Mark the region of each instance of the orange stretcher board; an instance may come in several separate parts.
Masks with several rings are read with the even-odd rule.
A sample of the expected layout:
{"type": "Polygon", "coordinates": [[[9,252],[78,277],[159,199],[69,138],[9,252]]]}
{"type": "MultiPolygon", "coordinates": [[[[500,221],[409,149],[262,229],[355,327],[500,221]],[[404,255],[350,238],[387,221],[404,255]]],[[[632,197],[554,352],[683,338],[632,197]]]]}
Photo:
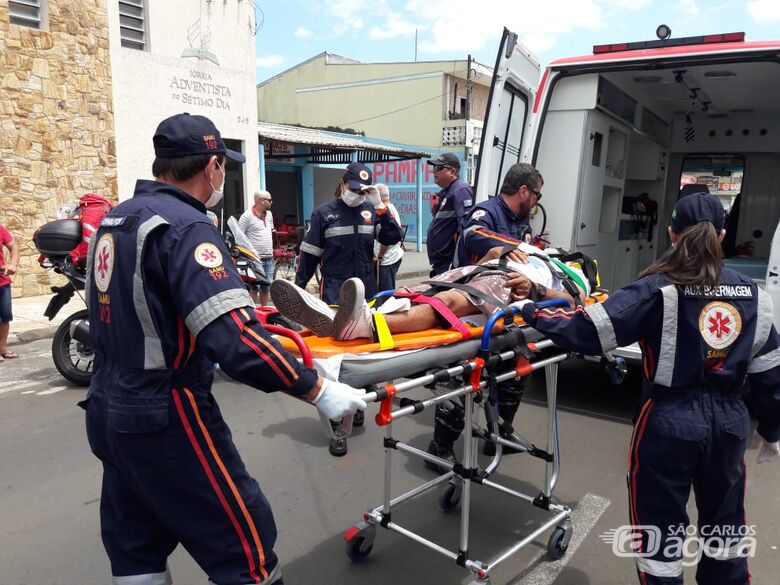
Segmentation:
{"type": "MultiPolygon", "coordinates": [[[[343,341],[338,341],[331,337],[318,337],[309,331],[305,331],[300,333],[311,352],[313,358],[325,358],[344,353],[356,354],[377,352],[382,351],[379,342],[374,342],[366,338],[343,341]]],[[[434,328],[416,332],[396,334],[392,336],[394,344],[393,351],[414,350],[455,343],[465,339],[458,331],[451,329],[434,328]]],[[[297,347],[291,339],[281,336],[276,336],[277,341],[287,350],[296,355],[301,355],[297,347]]],[[[593,293],[586,300],[586,305],[602,302],[609,296],[604,293],[593,293]]],[[[464,327],[472,334],[471,338],[477,338],[483,333],[483,326],[473,326],[467,323],[463,323],[464,327]]],[[[503,323],[498,321],[495,328],[496,332],[503,330],[503,323]]],[[[518,324],[523,324],[523,320],[519,316],[514,320],[518,324]]]]}

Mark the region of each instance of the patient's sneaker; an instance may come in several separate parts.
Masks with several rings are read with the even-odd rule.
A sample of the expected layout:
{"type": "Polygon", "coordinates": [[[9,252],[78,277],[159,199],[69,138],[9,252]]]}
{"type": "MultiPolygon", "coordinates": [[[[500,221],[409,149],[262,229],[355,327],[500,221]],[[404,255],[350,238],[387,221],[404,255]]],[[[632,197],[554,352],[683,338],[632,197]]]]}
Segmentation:
{"type": "Polygon", "coordinates": [[[371,313],[365,298],[365,288],[363,282],[358,278],[351,278],[344,282],[340,290],[339,299],[339,306],[333,321],[332,336],[338,340],[349,340],[357,338],[372,338],[373,330],[371,313]]]}
{"type": "Polygon", "coordinates": [[[286,317],[308,328],[318,336],[327,337],[331,335],[335,314],[333,310],[323,301],[292,283],[283,279],[278,279],[271,282],[270,294],[276,308],[286,317]]]}

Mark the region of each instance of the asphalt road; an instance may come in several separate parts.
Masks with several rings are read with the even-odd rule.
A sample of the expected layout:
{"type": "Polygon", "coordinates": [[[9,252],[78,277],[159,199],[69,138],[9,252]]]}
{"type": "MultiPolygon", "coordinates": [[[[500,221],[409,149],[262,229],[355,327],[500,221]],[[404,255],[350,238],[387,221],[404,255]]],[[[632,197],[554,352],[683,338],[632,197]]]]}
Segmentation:
{"type": "MultiPolygon", "coordinates": [[[[221,379],[214,390],[249,470],[254,474],[274,507],[280,534],[277,546],[287,584],[395,585],[403,582],[439,585],[471,582],[470,576],[453,562],[397,534],[380,529],[371,556],[359,565],[349,562],[344,553],[343,531],[361,519],[362,512],[381,503],[383,470],[382,431],[370,421],[351,438],[349,455],[339,459],[328,456],[327,442],[311,407],[280,395],[266,395],[221,379]]],[[[99,536],[100,467],[86,445],[83,412],[76,405],[86,390],[67,386],[51,365],[48,339],[14,347],[23,357],[0,364],[0,581],[4,585],[85,585],[110,583],[110,569],[99,536]]],[[[596,363],[568,363],[561,369],[559,385],[562,472],[556,498],[574,509],[574,537],[569,553],[556,563],[543,559],[547,535],[520,551],[493,573],[492,584],[623,585],[636,582],[631,559],[617,558],[598,535],[627,523],[627,502],[624,476],[632,410],[639,390],[636,376],[620,387],[609,386],[596,363]]],[[[748,452],[748,522],[756,526],[757,551],[750,565],[754,584],[776,583],[780,559],[780,466],[755,466],[755,448],[748,452]]],[[[526,535],[544,515],[538,510],[481,487],[475,487],[471,518],[471,557],[485,560],[526,535]]],[[[453,549],[458,547],[458,515],[438,510],[438,490],[405,504],[392,519],[453,549]]],[[[516,425],[529,439],[544,445],[546,418],[543,378],[534,376],[516,425]]],[[[543,482],[543,468],[538,460],[516,454],[505,459],[497,480],[535,496],[543,482]]],[[[419,462],[398,454],[393,465],[393,494],[433,477],[419,462]]],[[[426,412],[397,422],[395,436],[424,449],[431,433],[432,413],[426,412]]],[[[176,584],[205,583],[206,578],[184,550],[177,549],[169,562],[176,584]]],[[[685,582],[694,583],[691,568],[685,582]]]]}

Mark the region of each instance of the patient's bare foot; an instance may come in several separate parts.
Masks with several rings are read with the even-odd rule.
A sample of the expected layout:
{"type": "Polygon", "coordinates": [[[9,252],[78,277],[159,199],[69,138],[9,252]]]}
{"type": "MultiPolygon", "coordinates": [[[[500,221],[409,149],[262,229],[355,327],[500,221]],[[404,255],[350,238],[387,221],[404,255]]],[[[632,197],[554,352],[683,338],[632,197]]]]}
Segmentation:
{"type": "Polygon", "coordinates": [[[270,292],[275,307],[286,317],[308,328],[318,336],[327,337],[331,335],[335,312],[325,302],[285,279],[277,279],[271,283],[270,292]]]}
{"type": "Polygon", "coordinates": [[[344,282],[340,290],[339,301],[339,307],[333,320],[332,336],[338,340],[349,340],[357,338],[371,338],[373,331],[371,313],[365,299],[365,288],[363,282],[358,278],[351,278],[344,282]]]}

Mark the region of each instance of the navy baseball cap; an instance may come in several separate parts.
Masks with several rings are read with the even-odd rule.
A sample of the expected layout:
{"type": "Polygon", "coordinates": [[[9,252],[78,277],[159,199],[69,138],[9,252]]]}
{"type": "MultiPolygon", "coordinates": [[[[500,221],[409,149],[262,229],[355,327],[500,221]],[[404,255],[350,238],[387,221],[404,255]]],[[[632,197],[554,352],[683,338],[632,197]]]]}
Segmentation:
{"type": "Polygon", "coordinates": [[[168,159],[199,155],[223,155],[232,160],[239,163],[243,163],[247,160],[243,154],[226,148],[220,133],[212,121],[204,116],[190,114],[186,112],[172,116],[164,120],[158,125],[153,138],[155,153],[156,157],[168,159]]]}
{"type": "Polygon", "coordinates": [[[678,200],[672,213],[672,219],[671,224],[672,230],[678,233],[684,229],[704,221],[710,222],[718,232],[723,229],[725,221],[725,211],[721,203],[716,197],[706,193],[701,192],[688,195],[678,200]]]}
{"type": "Polygon", "coordinates": [[[357,191],[361,190],[364,187],[372,184],[372,174],[368,167],[362,163],[358,162],[352,162],[347,167],[343,176],[343,180],[347,183],[350,189],[357,191]]]}
{"type": "Polygon", "coordinates": [[[460,171],[460,161],[458,157],[453,153],[446,152],[438,155],[434,158],[427,161],[427,164],[435,166],[448,166],[460,171]]]}

